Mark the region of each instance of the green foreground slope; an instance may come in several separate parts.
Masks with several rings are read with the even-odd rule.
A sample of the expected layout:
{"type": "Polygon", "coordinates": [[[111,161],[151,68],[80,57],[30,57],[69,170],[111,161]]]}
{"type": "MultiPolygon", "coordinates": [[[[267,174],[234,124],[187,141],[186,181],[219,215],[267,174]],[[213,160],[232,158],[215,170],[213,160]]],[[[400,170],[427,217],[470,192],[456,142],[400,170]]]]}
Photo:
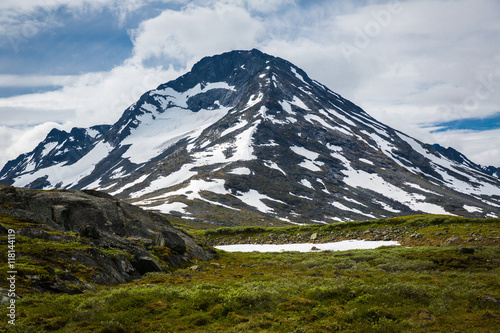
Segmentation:
{"type": "MultiPolygon", "coordinates": [[[[116,286],[97,286],[81,294],[30,293],[28,286],[19,286],[21,299],[16,302],[16,326],[7,325],[7,306],[2,304],[0,329],[9,332],[500,332],[500,254],[500,219],[467,219],[439,216],[412,216],[393,219],[340,224],[278,228],[227,228],[212,230],[200,230],[195,233],[198,240],[212,245],[224,243],[252,241],[266,243],[297,241],[320,242],[353,238],[364,239],[376,238],[398,240],[406,246],[339,252],[230,253],[218,251],[218,258],[210,261],[199,261],[192,266],[163,272],[146,273],[140,280],[116,286]]],[[[61,251],[77,243],[62,243],[53,251],[61,251]]],[[[22,269],[43,269],[35,264],[22,269]]],[[[78,275],[79,271],[70,267],[68,273],[78,275]]],[[[6,244],[6,236],[1,235],[2,244],[6,244]]],[[[2,273],[8,269],[1,266],[2,273]]],[[[186,222],[178,221],[177,226],[186,222]]],[[[18,271],[19,276],[27,275],[18,271]]]]}

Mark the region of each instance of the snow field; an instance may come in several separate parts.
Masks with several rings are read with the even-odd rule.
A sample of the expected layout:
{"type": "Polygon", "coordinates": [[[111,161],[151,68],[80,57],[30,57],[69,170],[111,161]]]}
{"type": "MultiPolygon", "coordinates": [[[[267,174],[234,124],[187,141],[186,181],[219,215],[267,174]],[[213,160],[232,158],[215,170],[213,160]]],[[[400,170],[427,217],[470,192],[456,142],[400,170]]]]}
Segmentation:
{"type": "Polygon", "coordinates": [[[395,241],[375,241],[353,240],[346,240],[339,242],[317,244],[319,243],[303,243],[281,244],[277,245],[273,244],[243,244],[227,245],[215,246],[217,249],[229,252],[276,252],[293,251],[304,252],[323,251],[327,250],[334,251],[341,251],[361,249],[374,249],[383,246],[396,246],[401,245],[395,241]]]}

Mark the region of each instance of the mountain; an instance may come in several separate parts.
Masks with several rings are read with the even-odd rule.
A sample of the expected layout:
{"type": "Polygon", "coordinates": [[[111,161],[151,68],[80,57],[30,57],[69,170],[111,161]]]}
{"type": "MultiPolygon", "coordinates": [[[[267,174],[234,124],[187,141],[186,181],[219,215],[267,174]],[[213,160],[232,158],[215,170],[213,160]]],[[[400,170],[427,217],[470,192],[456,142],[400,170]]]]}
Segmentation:
{"type": "Polygon", "coordinates": [[[492,166],[482,166],[475,163],[471,161],[464,155],[451,147],[446,148],[438,144],[433,144],[432,147],[437,150],[442,154],[452,160],[461,164],[465,164],[472,168],[498,178],[500,178],[500,168],[492,166]]]}
{"type": "Polygon", "coordinates": [[[491,175],[465,158],[455,158],[443,150],[421,142],[376,120],[363,110],[308,76],[304,71],[289,62],[254,49],[250,51],[235,51],[204,58],[194,65],[191,71],[146,93],[126,110],[116,124],[73,129],[70,133],[54,130],[31,152],[7,163],[0,173],[0,182],[20,187],[43,189],[56,188],[97,189],[145,208],[206,222],[224,225],[307,223],[325,223],[423,213],[450,214],[472,217],[500,217],[500,179],[491,175]]]}

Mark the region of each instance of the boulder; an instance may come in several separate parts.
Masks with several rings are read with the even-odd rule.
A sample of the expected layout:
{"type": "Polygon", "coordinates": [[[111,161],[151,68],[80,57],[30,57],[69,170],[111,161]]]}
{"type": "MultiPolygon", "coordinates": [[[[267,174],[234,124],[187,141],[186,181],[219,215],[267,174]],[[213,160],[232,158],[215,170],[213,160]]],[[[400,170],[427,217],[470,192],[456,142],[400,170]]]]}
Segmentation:
{"type": "MultiPolygon", "coordinates": [[[[0,187],[0,213],[24,222],[30,222],[30,226],[16,229],[18,234],[35,239],[42,239],[52,242],[63,242],[82,243],[74,247],[68,246],[62,251],[38,251],[35,255],[30,252],[29,257],[40,262],[55,262],[59,273],[52,269],[52,273],[41,275],[39,279],[32,279],[32,288],[39,291],[62,292],[75,292],[78,288],[85,289],[90,287],[89,283],[108,285],[128,282],[141,277],[144,273],[162,271],[162,267],[174,267],[192,259],[208,260],[213,258],[213,253],[202,247],[186,232],[176,229],[165,217],[118,200],[107,194],[91,190],[80,191],[74,190],[44,191],[7,187],[0,187]],[[156,246],[171,248],[171,252],[159,262],[153,254],[156,246]],[[60,273],[71,268],[80,267],[78,272],[86,271],[86,276],[65,275],[60,273]],[[66,284],[73,286],[69,290],[66,284]]],[[[6,233],[8,229],[0,224],[0,233],[6,233]]],[[[21,247],[18,256],[23,256],[21,247]]]]}

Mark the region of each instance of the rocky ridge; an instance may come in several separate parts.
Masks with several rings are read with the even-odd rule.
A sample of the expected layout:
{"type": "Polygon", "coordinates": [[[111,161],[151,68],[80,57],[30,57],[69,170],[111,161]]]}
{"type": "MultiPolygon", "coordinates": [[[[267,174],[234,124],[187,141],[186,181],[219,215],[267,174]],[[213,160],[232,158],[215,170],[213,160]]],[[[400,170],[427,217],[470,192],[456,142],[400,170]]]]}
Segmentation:
{"type": "Polygon", "coordinates": [[[19,277],[28,290],[75,293],[90,288],[94,285],[110,285],[129,282],[149,272],[158,272],[185,265],[194,259],[207,260],[213,258],[213,254],[198,244],[189,234],[172,226],[165,217],[120,201],[103,192],[70,190],[54,191],[40,191],[23,189],[12,187],[0,187],[0,235],[5,243],[8,229],[14,229],[16,237],[16,255],[19,277]]]}

